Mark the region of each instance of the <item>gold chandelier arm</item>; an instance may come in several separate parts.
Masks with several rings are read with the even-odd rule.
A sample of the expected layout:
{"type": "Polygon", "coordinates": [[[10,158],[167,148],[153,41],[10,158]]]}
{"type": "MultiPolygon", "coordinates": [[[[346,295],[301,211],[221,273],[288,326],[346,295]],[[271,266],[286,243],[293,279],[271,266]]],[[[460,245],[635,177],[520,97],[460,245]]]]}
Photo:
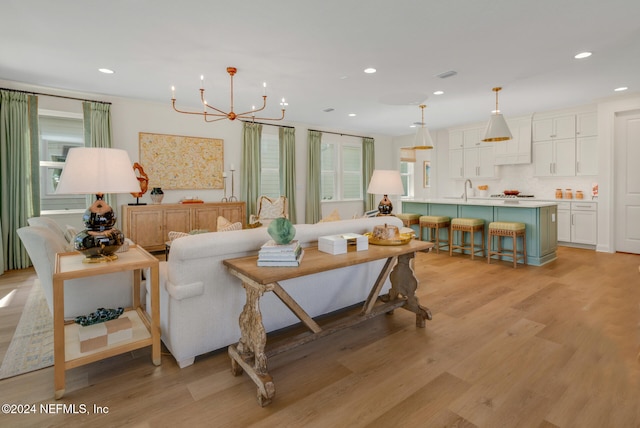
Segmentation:
{"type": "Polygon", "coordinates": [[[247,115],[251,114],[264,110],[266,106],[266,100],[267,96],[265,94],[263,97],[263,105],[261,108],[257,109],[250,110],[242,113],[238,113],[237,116],[238,117],[242,117],[243,119],[247,115]]]}
{"type": "Polygon", "coordinates": [[[269,118],[255,117],[253,116],[241,117],[246,119],[261,120],[283,120],[285,117],[285,109],[282,109],[282,116],[278,118],[269,118]]]}
{"type": "Polygon", "coordinates": [[[208,113],[205,115],[206,114],[202,114],[204,117],[205,122],[209,123],[227,119],[229,118],[225,115],[211,114],[213,113],[208,113]],[[213,116],[218,117],[215,119],[210,119],[206,118],[209,116],[213,116]]]}

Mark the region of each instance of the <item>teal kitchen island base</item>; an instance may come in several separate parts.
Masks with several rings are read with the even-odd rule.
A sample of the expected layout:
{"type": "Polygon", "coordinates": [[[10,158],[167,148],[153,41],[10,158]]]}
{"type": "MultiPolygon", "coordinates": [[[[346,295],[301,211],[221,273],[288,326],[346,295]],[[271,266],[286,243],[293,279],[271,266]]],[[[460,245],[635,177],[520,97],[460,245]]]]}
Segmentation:
{"type": "MultiPolygon", "coordinates": [[[[485,235],[488,236],[488,226],[490,222],[499,221],[521,222],[526,224],[527,258],[527,263],[536,266],[540,266],[557,258],[557,205],[552,202],[547,202],[499,200],[495,201],[485,200],[470,200],[466,201],[455,199],[432,199],[428,200],[403,200],[402,205],[402,212],[409,212],[424,215],[449,216],[453,219],[457,217],[482,218],[485,222],[485,235]]],[[[504,247],[507,251],[512,248],[510,240],[504,240],[504,247]]],[[[510,260],[509,256],[504,258],[505,261],[510,260]]],[[[483,242],[486,248],[487,242],[483,242]]]]}

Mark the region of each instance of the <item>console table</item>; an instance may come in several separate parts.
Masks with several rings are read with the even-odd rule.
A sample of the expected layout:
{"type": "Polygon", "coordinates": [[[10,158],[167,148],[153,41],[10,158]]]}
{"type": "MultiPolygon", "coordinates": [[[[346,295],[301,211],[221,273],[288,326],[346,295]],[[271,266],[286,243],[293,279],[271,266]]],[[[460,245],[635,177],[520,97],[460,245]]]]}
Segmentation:
{"type": "Polygon", "coordinates": [[[140,205],[122,205],[121,225],[125,236],[149,251],[156,251],[165,250],[165,242],[169,240],[168,233],[172,231],[181,232],[189,232],[196,229],[205,229],[212,232],[216,231],[218,216],[222,216],[232,222],[242,222],[244,228],[246,221],[246,202],[208,202],[202,203],[183,204],[179,203],[140,205]]]}
{"type": "Polygon", "coordinates": [[[416,326],[424,328],[426,319],[431,319],[431,314],[428,309],[420,305],[415,294],[418,282],[414,274],[412,264],[416,251],[430,250],[435,244],[411,239],[409,243],[397,246],[382,246],[370,245],[367,251],[356,251],[352,247],[347,254],[333,255],[321,252],[316,248],[305,248],[305,256],[299,267],[257,267],[257,256],[253,256],[227,260],[223,262],[232,274],[240,279],[246,292],[246,302],[239,319],[241,337],[238,343],[227,348],[231,361],[231,371],[234,376],[241,375],[244,370],[257,385],[257,398],[260,405],[264,407],[269,404],[275,395],[275,387],[272,379],[267,370],[267,358],[272,356],[382,314],[391,312],[398,307],[416,313],[416,326]],[[360,313],[320,327],[304,310],[277,282],[308,275],[381,259],[386,259],[384,266],[372,287],[360,313]],[[307,334],[293,338],[266,350],[267,339],[259,304],[260,298],[264,292],[273,292],[302,322],[311,331],[307,334]],[[387,295],[380,296],[382,303],[376,304],[382,287],[388,276],[392,285],[387,295]]]}

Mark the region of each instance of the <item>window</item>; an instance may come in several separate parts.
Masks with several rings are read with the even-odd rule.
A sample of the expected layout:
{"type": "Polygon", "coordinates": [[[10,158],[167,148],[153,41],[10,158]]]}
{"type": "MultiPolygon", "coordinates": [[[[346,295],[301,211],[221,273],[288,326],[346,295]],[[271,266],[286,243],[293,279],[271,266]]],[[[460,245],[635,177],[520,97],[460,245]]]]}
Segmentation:
{"type": "Polygon", "coordinates": [[[354,137],[347,137],[335,136],[331,134],[324,134],[321,149],[321,198],[323,201],[350,200],[362,200],[362,147],[358,139],[354,137]]]}
{"type": "Polygon", "coordinates": [[[271,129],[267,130],[263,128],[261,136],[261,146],[260,144],[261,158],[260,185],[260,194],[273,198],[280,197],[279,150],[279,139],[278,128],[271,129]]]}
{"type": "Polygon", "coordinates": [[[40,152],[40,187],[41,211],[83,209],[87,208],[85,195],[56,195],[55,192],[68,151],[72,147],[84,147],[84,132],[82,115],[58,112],[40,111],[38,119],[39,120],[40,144],[39,148],[40,152]]]}
{"type": "Polygon", "coordinates": [[[412,198],[414,195],[414,167],[415,163],[411,162],[406,162],[400,161],[400,174],[404,189],[403,198],[412,198]]]}

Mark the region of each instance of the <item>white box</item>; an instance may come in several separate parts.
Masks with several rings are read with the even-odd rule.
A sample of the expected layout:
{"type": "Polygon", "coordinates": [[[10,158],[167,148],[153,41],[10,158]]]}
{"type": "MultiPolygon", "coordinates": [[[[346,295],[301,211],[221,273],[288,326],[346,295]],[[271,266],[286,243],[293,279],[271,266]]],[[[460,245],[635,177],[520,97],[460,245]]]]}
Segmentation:
{"type": "Polygon", "coordinates": [[[347,233],[345,234],[318,237],[318,249],[320,251],[335,255],[347,253],[347,245],[355,245],[357,251],[368,250],[368,238],[362,235],[353,233],[347,233]]]}

